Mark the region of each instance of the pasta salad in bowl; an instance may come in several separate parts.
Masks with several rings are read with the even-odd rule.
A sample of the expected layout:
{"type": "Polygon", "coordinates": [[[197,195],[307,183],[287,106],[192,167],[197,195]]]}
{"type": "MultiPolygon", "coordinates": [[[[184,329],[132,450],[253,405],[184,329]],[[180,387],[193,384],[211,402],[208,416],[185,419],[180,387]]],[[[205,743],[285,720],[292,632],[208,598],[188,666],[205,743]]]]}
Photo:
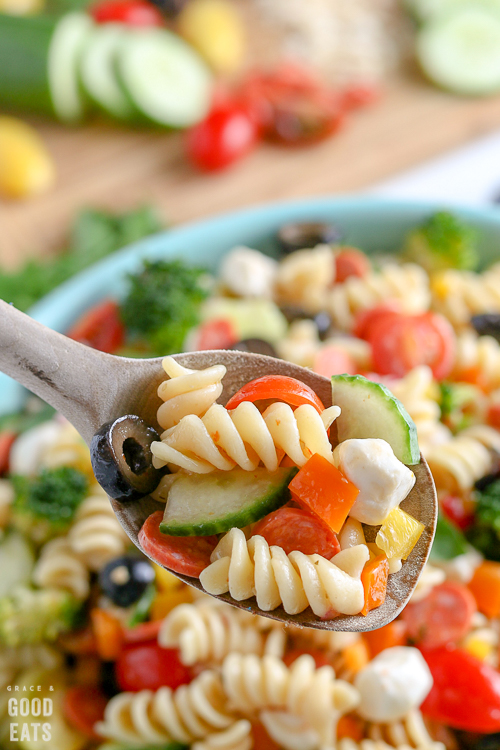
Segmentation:
{"type": "Polygon", "coordinates": [[[380,229],[388,216],[374,208],[364,216],[367,233],[372,219],[378,254],[368,253],[354,231],[354,213],[314,212],[307,205],[273,218],[264,242],[250,243],[250,218],[242,248],[229,230],[220,241],[224,256],[217,272],[212,264],[156,253],[122,254],[121,282],[100,279],[86,305],[73,301],[72,315],[55,323],[70,336],[102,350],[129,356],[165,356],[156,432],[148,437],[157,479],[153,493],[164,509],[147,520],[141,538],[151,561],[130,544],[93,472],[89,450],[72,426],[31,396],[21,411],[0,417],[0,728],[1,747],[64,750],[180,750],[489,750],[500,746],[500,321],[499,268],[494,262],[495,220],[479,224],[446,212],[420,211],[393,222],[390,238],[380,229]],[[310,608],[318,618],[371,610],[382,603],[386,585],[418,543],[422,530],[406,509],[421,451],[435,478],[440,510],[434,547],[407,608],[387,626],[363,634],[299,628],[234,608],[183,583],[160,565],[199,577],[207,593],[228,593],[244,602],[255,593],[264,612],[281,605],[293,614],[310,608]],[[285,359],[332,379],[332,406],[301,383],[255,378],[222,403],[224,365],[192,371],[170,355],[182,350],[240,350],[285,359]],[[47,699],[51,714],[41,719],[36,698],[47,699]]]}

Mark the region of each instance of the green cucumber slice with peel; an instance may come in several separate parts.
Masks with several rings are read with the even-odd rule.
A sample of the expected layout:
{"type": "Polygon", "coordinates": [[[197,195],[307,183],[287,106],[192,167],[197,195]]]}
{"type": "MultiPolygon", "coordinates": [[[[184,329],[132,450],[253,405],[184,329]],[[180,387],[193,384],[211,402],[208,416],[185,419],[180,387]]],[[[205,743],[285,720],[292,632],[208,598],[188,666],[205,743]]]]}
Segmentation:
{"type": "Polygon", "coordinates": [[[492,10],[500,11],[500,0],[405,0],[404,4],[417,21],[424,23],[455,11],[466,5],[470,5],[473,2],[475,6],[480,5],[492,10]]]}
{"type": "Polygon", "coordinates": [[[421,29],[417,37],[417,53],[420,64],[426,75],[436,84],[455,93],[474,96],[489,94],[500,90],[500,11],[481,3],[471,3],[459,5],[454,12],[439,16],[421,29]]]}
{"type": "Polygon", "coordinates": [[[341,407],[341,413],[335,422],[339,442],[355,438],[380,438],[386,440],[391,446],[397,458],[408,466],[420,463],[420,454],[415,424],[401,402],[383,385],[369,380],[359,375],[334,375],[332,379],[332,403],[341,407]]]}
{"type": "Polygon", "coordinates": [[[288,484],[297,472],[296,468],[280,468],[274,473],[258,466],[253,472],[237,468],[227,471],[215,471],[209,474],[182,476],[174,482],[170,490],[160,531],[166,534],[176,536],[203,536],[226,532],[235,527],[241,528],[255,522],[285,504],[290,498],[288,484]]]}
{"type": "Polygon", "coordinates": [[[23,585],[29,585],[35,562],[34,554],[32,548],[23,535],[15,531],[11,531],[4,534],[0,540],[0,569],[2,572],[0,579],[0,597],[7,596],[17,587],[23,585]]]}
{"type": "Polygon", "coordinates": [[[181,39],[167,30],[150,28],[142,30],[134,30],[123,40],[116,53],[116,69],[122,87],[134,106],[143,117],[159,125],[180,128],[191,126],[201,120],[207,113],[210,107],[212,90],[212,77],[208,68],[195,51],[181,39]]]}
{"type": "Polygon", "coordinates": [[[113,117],[124,120],[130,119],[134,115],[134,110],[119,84],[116,74],[116,53],[119,46],[127,35],[127,31],[122,24],[108,23],[94,26],[83,49],[80,64],[80,73],[82,85],[89,96],[98,107],[113,117]]]}
{"type": "Polygon", "coordinates": [[[91,18],[83,13],[70,13],[62,17],[57,25],[50,45],[47,64],[48,72],[49,86],[55,112],[58,118],[64,122],[70,123],[79,121],[84,114],[86,102],[81,90],[79,78],[79,62],[86,38],[93,26],[91,18]]]}

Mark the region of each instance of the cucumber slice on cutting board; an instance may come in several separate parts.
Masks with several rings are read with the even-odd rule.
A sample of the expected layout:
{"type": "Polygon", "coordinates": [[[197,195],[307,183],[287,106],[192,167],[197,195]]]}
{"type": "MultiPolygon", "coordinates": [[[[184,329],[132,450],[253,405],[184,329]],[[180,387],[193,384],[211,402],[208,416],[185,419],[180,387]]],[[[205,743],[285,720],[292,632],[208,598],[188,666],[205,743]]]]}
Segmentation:
{"type": "Polygon", "coordinates": [[[280,507],[290,499],[288,485],[297,471],[295,468],[279,468],[275,473],[259,467],[252,472],[237,468],[230,471],[215,471],[209,474],[184,476],[176,480],[170,489],[163,520],[160,526],[160,531],[168,535],[181,536],[205,536],[228,531],[234,527],[241,528],[260,519],[264,516],[280,507]]]}
{"type": "Polygon", "coordinates": [[[83,49],[80,61],[80,73],[82,85],[89,96],[99,107],[113,117],[124,120],[130,119],[134,115],[134,110],[117,79],[116,70],[116,57],[117,49],[127,36],[127,31],[122,24],[107,23],[95,26],[90,33],[83,49]]]}
{"type": "Polygon", "coordinates": [[[85,112],[85,98],[81,89],[80,84],[78,67],[81,54],[87,36],[92,28],[93,24],[89,16],[82,13],[69,13],[63,17],[57,25],[50,44],[47,64],[48,72],[49,86],[55,112],[60,120],[70,123],[79,121],[85,112]]]}
{"type": "Polygon", "coordinates": [[[453,12],[439,16],[421,29],[417,37],[417,53],[420,64],[426,75],[435,83],[444,88],[456,93],[468,95],[484,95],[500,90],[500,11],[480,2],[461,5],[453,12]]]}
{"type": "Polygon", "coordinates": [[[208,68],[195,51],[177,36],[165,30],[149,28],[132,32],[123,40],[116,53],[116,68],[120,82],[135,108],[147,119],[160,125],[180,128],[190,126],[201,120],[207,113],[210,105],[212,90],[212,77],[208,68]]]}
{"type": "Polygon", "coordinates": [[[332,403],[341,407],[341,414],[336,421],[339,442],[354,438],[382,438],[390,444],[397,458],[407,465],[420,463],[420,455],[415,424],[401,402],[383,385],[370,381],[359,375],[334,375],[332,379],[332,403]]]}

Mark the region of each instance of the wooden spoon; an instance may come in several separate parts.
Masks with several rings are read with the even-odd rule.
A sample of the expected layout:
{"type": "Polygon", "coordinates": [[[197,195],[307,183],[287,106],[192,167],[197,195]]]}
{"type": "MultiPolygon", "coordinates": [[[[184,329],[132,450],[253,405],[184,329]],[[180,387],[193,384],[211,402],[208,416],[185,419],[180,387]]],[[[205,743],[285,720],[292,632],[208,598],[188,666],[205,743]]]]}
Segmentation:
{"type": "MultiPolygon", "coordinates": [[[[102,424],[126,414],[137,414],[152,426],[157,427],[156,412],[162,402],[157,395],[157,387],[166,377],[160,358],[143,360],[122,358],[99,352],[76,342],[44,326],[0,300],[0,369],[53,406],[72,423],[88,444],[102,424]]],[[[318,629],[342,631],[369,631],[387,624],[399,614],[408,601],[430,552],[437,519],[437,497],[432,477],[426,462],[422,459],[420,464],[411,467],[418,480],[401,507],[424,524],[425,529],[417,544],[399,572],[390,576],[385,603],[365,616],[340,616],[331,620],[320,620],[309,609],[296,616],[287,615],[281,607],[269,612],[261,611],[253,599],[237,603],[228,594],[217,597],[237,607],[272,619],[318,629]]],[[[268,374],[277,374],[295,377],[312,387],[326,407],[331,405],[331,385],[329,380],[306,369],[278,359],[244,352],[216,350],[175,355],[175,359],[187,368],[202,369],[219,363],[227,366],[227,373],[223,380],[224,390],[220,401],[224,404],[244,384],[257,377],[268,374]]],[[[111,500],[113,508],[121,524],[134,544],[140,548],[138,533],[145,519],[153,512],[165,507],[147,495],[139,501],[127,503],[111,500]]],[[[196,579],[176,574],[182,580],[203,592],[200,582],[196,579]]],[[[366,526],[368,541],[373,541],[377,529],[366,526]]]]}

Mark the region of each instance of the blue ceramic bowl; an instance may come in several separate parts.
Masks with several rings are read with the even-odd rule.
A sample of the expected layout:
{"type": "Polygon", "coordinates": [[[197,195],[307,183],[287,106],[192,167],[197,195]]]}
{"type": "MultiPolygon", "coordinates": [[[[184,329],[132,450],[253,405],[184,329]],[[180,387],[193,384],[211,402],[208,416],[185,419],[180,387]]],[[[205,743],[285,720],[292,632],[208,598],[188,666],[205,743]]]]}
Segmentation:
{"type": "MultiPolygon", "coordinates": [[[[366,197],[352,197],[344,198],[320,197],[308,199],[263,205],[184,225],[153,236],[117,252],[66,282],[44,298],[30,310],[30,315],[55,330],[65,332],[82,313],[105,296],[121,297],[126,287],[125,275],[139,269],[144,258],[156,259],[178,257],[214,271],[223,255],[235,245],[242,244],[273,254],[277,251],[275,236],[277,229],[284,223],[294,221],[330,221],[338,223],[344,232],[347,243],[360,246],[365,251],[397,252],[406,233],[443,205],[390,201],[366,197]]],[[[482,264],[487,265],[500,257],[500,211],[496,209],[452,209],[479,230],[482,264]]],[[[0,375],[0,414],[14,411],[22,406],[26,391],[4,375],[0,375]]]]}

